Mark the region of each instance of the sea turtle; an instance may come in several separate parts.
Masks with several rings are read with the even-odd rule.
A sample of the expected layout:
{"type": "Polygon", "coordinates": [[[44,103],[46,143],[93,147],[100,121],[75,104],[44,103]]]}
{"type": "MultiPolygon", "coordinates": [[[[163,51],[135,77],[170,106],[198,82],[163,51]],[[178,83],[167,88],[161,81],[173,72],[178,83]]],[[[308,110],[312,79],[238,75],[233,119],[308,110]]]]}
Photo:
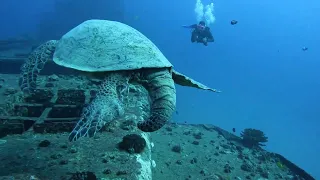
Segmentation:
{"type": "Polygon", "coordinates": [[[149,118],[137,124],[138,128],[145,132],[152,132],[161,128],[171,117],[176,105],[176,92],[174,82],[183,86],[189,86],[211,91],[216,92],[220,92],[204,85],[174,70],[172,65],[155,45],[145,36],[137,30],[125,24],[115,21],[93,19],[85,21],[72,29],[68,32],[59,40],[50,40],[42,44],[31,53],[21,69],[22,71],[19,83],[21,90],[26,93],[32,93],[36,88],[36,79],[45,63],[53,59],[53,62],[61,66],[74,69],[89,74],[94,74],[104,78],[103,82],[95,99],[88,106],[84,108],[81,118],[74,129],[69,136],[69,141],[74,141],[81,137],[86,136],[92,137],[98,131],[109,121],[123,114],[122,96],[127,92],[129,83],[140,83],[148,90],[152,104],[151,105],[151,114],[149,118]]]}

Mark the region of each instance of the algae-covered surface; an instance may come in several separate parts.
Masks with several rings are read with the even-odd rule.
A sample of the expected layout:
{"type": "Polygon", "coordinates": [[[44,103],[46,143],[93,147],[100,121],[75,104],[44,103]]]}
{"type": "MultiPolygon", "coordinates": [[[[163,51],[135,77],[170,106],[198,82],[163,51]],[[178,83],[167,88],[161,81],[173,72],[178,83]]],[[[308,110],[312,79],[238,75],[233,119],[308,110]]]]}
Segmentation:
{"type": "MultiPolygon", "coordinates": [[[[157,180],[214,180],[249,179],[256,180],[268,179],[272,180],[281,179],[304,179],[308,180],[314,179],[304,171],[279,154],[268,152],[259,147],[249,148],[243,145],[240,138],[216,126],[202,124],[196,125],[169,123],[160,130],[150,134],[151,147],[151,159],[152,179],[157,180]]],[[[22,134],[3,135],[0,139],[0,179],[38,179],[42,180],[95,179],[125,179],[130,180],[137,166],[132,160],[133,154],[120,150],[117,145],[127,133],[137,133],[133,126],[125,119],[111,123],[106,129],[93,138],[83,138],[75,142],[68,142],[68,132],[46,133],[35,133],[31,128],[22,134]]],[[[18,88],[18,75],[0,75],[1,115],[5,115],[13,101],[19,102],[21,95],[18,88]]],[[[79,77],[61,76],[54,75],[50,76],[40,76],[38,80],[39,87],[54,88],[63,88],[67,85],[76,88],[88,88],[84,85],[94,88],[96,83],[79,77]]]]}

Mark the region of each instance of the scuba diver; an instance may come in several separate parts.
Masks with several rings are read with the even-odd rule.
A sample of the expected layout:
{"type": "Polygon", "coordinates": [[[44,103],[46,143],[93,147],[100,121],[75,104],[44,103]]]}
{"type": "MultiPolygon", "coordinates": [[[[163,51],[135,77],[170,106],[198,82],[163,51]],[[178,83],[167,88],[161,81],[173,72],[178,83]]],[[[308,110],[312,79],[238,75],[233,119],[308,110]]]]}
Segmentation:
{"type": "Polygon", "coordinates": [[[205,22],[204,21],[200,21],[199,24],[195,24],[188,26],[185,25],[181,27],[188,28],[194,29],[192,30],[191,41],[193,43],[195,42],[202,43],[206,46],[208,45],[208,42],[214,42],[214,39],[210,31],[210,28],[206,26],[205,22]]]}

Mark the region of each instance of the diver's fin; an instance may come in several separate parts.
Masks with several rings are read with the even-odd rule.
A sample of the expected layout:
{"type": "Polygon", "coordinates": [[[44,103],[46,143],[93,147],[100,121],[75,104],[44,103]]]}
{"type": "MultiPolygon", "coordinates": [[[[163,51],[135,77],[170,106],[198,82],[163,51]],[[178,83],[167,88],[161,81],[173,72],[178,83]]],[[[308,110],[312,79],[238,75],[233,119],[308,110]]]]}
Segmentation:
{"type": "Polygon", "coordinates": [[[189,77],[174,70],[172,70],[172,77],[175,83],[181,85],[181,86],[185,86],[194,87],[199,89],[208,90],[214,92],[219,93],[222,92],[216,89],[213,89],[206,86],[201,83],[196,81],[189,77]]]}

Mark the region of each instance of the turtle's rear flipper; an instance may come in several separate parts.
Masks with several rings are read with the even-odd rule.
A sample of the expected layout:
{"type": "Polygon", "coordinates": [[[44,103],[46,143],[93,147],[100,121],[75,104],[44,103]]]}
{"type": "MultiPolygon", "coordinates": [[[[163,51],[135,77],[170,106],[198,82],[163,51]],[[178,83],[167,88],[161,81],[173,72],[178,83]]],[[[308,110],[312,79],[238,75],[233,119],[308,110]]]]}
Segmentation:
{"type": "Polygon", "coordinates": [[[32,93],[36,88],[36,83],[37,77],[42,69],[43,69],[46,62],[53,59],[52,58],[55,50],[56,45],[58,41],[54,40],[51,40],[46,42],[38,47],[32,52],[31,53],[26,61],[22,66],[21,69],[21,73],[19,81],[19,85],[21,90],[25,93],[32,93]]]}
{"type": "Polygon", "coordinates": [[[208,87],[199,82],[196,81],[189,77],[174,70],[172,70],[172,77],[175,83],[178,84],[182,86],[186,86],[193,87],[200,89],[207,90],[219,93],[221,91],[214,89],[208,87]]]}

